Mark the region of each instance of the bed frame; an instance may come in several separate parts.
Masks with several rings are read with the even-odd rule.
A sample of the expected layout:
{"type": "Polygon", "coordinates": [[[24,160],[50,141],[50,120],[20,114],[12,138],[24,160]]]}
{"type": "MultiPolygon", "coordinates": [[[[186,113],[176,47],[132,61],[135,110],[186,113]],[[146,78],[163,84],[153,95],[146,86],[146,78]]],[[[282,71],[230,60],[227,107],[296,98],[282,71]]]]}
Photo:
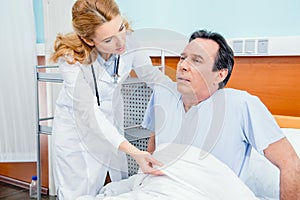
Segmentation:
{"type": "MultiPolygon", "coordinates": [[[[233,73],[227,87],[230,87],[245,90],[259,97],[268,108],[274,116],[281,128],[300,128],[300,90],[298,78],[294,75],[300,74],[300,56],[278,56],[250,57],[235,57],[235,65],[233,73]]],[[[125,124],[125,133],[128,140],[139,148],[145,150],[147,146],[149,132],[142,129],[139,125],[143,116],[143,113],[146,108],[146,104],[140,107],[141,98],[133,99],[130,97],[124,97],[132,103],[136,103],[135,111],[131,110],[125,110],[125,118],[126,116],[126,112],[135,112],[139,116],[135,118],[130,117],[129,121],[132,120],[129,124],[125,124]],[[136,131],[140,132],[138,137],[134,136],[136,131]]],[[[175,79],[176,67],[179,57],[173,56],[159,56],[151,58],[154,65],[160,65],[164,62],[165,73],[174,80],[175,79]]],[[[138,95],[142,95],[145,102],[150,98],[151,91],[144,83],[136,82],[132,82],[129,84],[126,82],[123,89],[126,90],[126,87],[130,85],[130,90],[134,89],[138,95]]],[[[61,77],[54,74],[54,76],[37,72],[37,81],[61,82],[61,77]]],[[[137,172],[137,166],[132,158],[128,157],[129,163],[129,176],[137,172]]],[[[51,134],[51,128],[39,125],[37,128],[38,132],[38,142],[40,139],[40,133],[51,134]]],[[[38,159],[37,170],[38,174],[41,175],[40,168],[41,160],[38,159]]],[[[37,125],[43,120],[49,120],[48,119],[37,119],[37,125]]],[[[39,196],[40,198],[41,191],[39,191],[39,196]]],[[[38,156],[39,154],[40,149],[38,149],[38,156]]],[[[37,103],[38,101],[38,93],[37,95],[37,103]]]]}
{"type": "Polygon", "coordinates": [[[300,129],[300,117],[287,116],[279,115],[273,115],[275,118],[277,122],[281,128],[295,128],[300,129]]]}

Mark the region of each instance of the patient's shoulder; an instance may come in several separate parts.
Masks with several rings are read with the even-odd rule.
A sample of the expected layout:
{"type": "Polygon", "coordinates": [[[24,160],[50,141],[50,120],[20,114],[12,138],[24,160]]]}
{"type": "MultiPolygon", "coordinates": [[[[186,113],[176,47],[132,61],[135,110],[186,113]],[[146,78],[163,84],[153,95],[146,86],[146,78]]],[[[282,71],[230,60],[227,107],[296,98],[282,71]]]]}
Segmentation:
{"type": "Polygon", "coordinates": [[[260,101],[258,97],[246,91],[242,90],[240,90],[232,88],[225,88],[219,91],[219,95],[223,92],[226,97],[226,99],[231,101],[233,102],[240,103],[245,102],[260,101]]]}

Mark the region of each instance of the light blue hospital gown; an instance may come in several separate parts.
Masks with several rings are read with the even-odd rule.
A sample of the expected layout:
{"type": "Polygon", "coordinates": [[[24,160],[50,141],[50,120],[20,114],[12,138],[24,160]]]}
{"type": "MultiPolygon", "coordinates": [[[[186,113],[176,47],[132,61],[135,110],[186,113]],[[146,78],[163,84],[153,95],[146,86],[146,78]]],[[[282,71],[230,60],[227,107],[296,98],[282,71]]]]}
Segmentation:
{"type": "Polygon", "coordinates": [[[244,91],[226,88],[218,90],[209,98],[195,106],[191,107],[189,111],[185,113],[181,96],[176,89],[176,84],[172,83],[171,85],[167,86],[156,85],[144,118],[143,126],[147,128],[155,131],[156,139],[156,146],[165,143],[186,143],[203,149],[210,152],[220,160],[226,164],[242,179],[248,163],[252,145],[259,153],[263,154],[263,150],[267,148],[272,143],[282,139],[284,135],[271,114],[258,98],[244,91]]]}

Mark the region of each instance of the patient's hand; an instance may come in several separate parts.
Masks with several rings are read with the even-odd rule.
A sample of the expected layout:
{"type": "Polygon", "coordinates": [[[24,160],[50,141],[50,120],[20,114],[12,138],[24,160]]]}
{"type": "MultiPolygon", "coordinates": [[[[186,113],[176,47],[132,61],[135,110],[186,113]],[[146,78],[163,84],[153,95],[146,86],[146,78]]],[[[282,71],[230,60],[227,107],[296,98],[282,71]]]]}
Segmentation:
{"type": "Polygon", "coordinates": [[[144,151],[140,151],[130,155],[136,160],[136,161],[139,165],[144,174],[161,175],[165,175],[160,170],[156,169],[153,168],[154,165],[161,166],[162,166],[162,163],[161,163],[154,158],[149,152],[144,151]]]}

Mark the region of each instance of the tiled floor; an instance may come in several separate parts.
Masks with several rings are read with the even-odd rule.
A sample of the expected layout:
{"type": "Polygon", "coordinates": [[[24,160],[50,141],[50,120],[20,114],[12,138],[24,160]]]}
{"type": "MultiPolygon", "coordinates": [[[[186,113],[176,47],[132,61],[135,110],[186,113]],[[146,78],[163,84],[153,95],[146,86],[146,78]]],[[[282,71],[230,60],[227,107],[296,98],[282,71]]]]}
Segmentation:
{"type": "MultiPolygon", "coordinates": [[[[0,183],[0,199],[3,200],[29,200],[29,191],[26,189],[21,188],[8,184],[1,182],[0,183]]],[[[55,200],[55,197],[49,196],[42,195],[42,200],[55,200]]]]}

